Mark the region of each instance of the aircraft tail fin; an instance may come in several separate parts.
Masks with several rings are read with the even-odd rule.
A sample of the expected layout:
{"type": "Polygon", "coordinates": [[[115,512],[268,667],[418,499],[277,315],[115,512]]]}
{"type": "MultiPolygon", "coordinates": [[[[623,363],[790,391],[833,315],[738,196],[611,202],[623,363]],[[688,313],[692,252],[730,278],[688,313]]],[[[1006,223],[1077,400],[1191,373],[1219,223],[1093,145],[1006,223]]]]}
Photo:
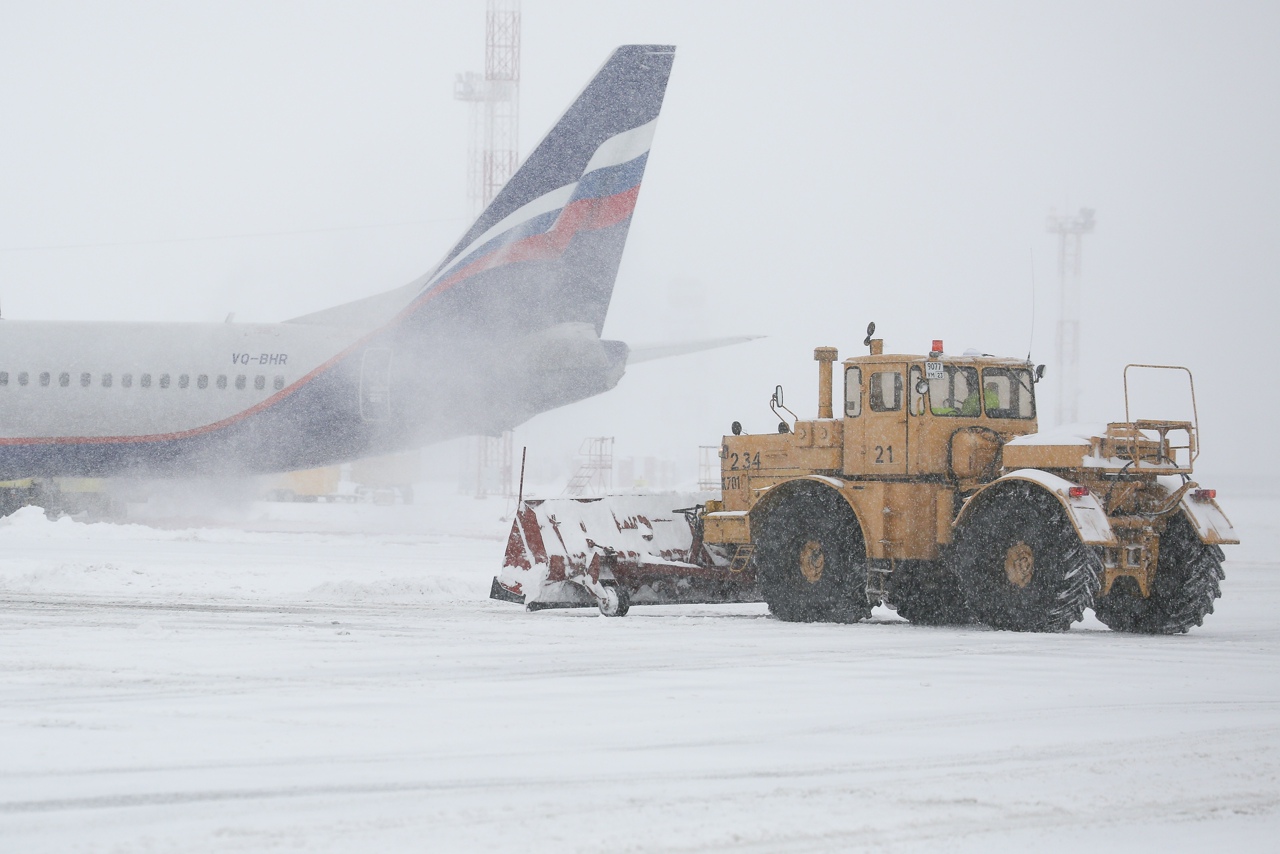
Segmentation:
{"type": "MultiPolygon", "coordinates": [[[[489,334],[531,332],[566,323],[589,323],[601,334],[674,56],[674,46],[627,45],[617,48],[569,108],[452,249],[431,272],[402,289],[361,302],[378,315],[389,309],[406,319],[430,304],[429,314],[456,326],[486,329],[489,334]]],[[[353,319],[344,306],[297,319],[306,322],[340,322],[353,319]]]]}

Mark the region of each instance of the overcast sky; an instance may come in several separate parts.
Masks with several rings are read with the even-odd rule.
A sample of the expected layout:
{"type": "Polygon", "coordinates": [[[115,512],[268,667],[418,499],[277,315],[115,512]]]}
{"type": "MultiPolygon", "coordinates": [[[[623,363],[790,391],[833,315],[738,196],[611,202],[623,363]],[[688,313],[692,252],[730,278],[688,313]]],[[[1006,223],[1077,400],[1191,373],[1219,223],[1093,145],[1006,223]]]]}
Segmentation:
{"type": "MultiPolygon", "coordinates": [[[[1097,209],[1097,231],[1084,239],[1083,418],[1122,418],[1121,371],[1127,361],[1184,363],[1196,372],[1206,472],[1280,474],[1274,442],[1280,407],[1269,386],[1280,266],[1280,3],[1049,3],[583,2],[523,0],[521,152],[528,152],[618,43],[674,43],[679,49],[605,334],[635,345],[752,332],[769,338],[728,350],[634,366],[613,393],[536,419],[517,433],[532,455],[559,455],[585,435],[617,435],[619,456],[665,456],[692,465],[698,444],[715,444],[734,418],[756,431],[773,428],[766,400],[777,382],[802,416],[816,406],[814,345],[858,353],[866,322],[875,319],[890,351],[921,352],[937,337],[953,352],[970,347],[1050,363],[1040,410],[1052,420],[1057,299],[1056,242],[1044,229],[1050,210],[1097,209]]],[[[51,319],[282,320],[403,284],[433,265],[468,225],[465,183],[467,106],[452,100],[454,74],[483,66],[484,0],[425,3],[35,3],[0,0],[0,306],[8,319],[51,319]]]]}

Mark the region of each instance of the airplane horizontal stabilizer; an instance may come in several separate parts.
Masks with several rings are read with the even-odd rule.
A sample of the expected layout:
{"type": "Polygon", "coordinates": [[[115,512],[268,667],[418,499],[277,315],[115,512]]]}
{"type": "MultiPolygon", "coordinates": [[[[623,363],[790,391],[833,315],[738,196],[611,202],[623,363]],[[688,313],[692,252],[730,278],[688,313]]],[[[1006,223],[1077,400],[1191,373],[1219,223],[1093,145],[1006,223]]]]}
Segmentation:
{"type": "Polygon", "coordinates": [[[663,345],[631,348],[627,361],[628,365],[648,361],[666,358],[743,343],[765,337],[756,335],[747,335],[710,339],[679,342],[663,345]]]}

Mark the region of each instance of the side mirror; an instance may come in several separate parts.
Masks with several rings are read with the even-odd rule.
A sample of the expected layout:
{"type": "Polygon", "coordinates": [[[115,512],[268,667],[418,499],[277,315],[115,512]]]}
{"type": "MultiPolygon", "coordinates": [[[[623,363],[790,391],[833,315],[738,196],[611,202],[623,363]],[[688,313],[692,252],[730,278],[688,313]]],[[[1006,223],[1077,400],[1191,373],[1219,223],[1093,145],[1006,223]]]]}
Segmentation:
{"type": "Polygon", "coordinates": [[[1042,364],[1037,366],[1035,373],[1036,383],[1043,379],[1045,372],[1046,365],[1042,364]]]}
{"type": "Polygon", "coordinates": [[[742,431],[742,426],[740,422],[734,421],[731,426],[731,430],[732,434],[736,436],[741,435],[742,431]]]}
{"type": "Polygon", "coordinates": [[[870,322],[867,327],[867,332],[864,340],[863,345],[869,347],[877,325],[873,322],[870,322]]]}
{"type": "MultiPolygon", "coordinates": [[[[782,385],[777,385],[770,401],[770,406],[771,410],[776,417],[782,418],[781,410],[791,416],[794,421],[796,419],[796,415],[784,405],[784,397],[782,385]]],[[[780,432],[790,432],[781,428],[785,426],[785,422],[780,426],[780,432]]]]}
{"type": "Polygon", "coordinates": [[[929,389],[929,384],[926,380],[922,379],[916,383],[915,390],[917,394],[924,395],[928,393],[929,389]]]}

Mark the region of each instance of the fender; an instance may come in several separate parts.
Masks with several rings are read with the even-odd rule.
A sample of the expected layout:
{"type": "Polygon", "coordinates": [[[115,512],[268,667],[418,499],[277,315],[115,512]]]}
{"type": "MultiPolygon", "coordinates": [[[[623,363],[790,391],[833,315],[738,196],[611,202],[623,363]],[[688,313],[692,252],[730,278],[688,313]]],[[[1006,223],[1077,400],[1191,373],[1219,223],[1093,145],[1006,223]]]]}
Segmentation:
{"type": "Polygon", "coordinates": [[[793,485],[800,482],[810,482],[818,484],[838,494],[854,516],[864,537],[868,528],[857,506],[850,499],[845,490],[846,481],[835,477],[815,474],[792,478],[780,483],[758,490],[758,497],[746,515],[746,534],[750,534],[751,520],[758,512],[762,515],[768,512],[780,495],[793,485]]]}
{"type": "Polygon", "coordinates": [[[1064,478],[1036,469],[1019,469],[1003,476],[984,487],[968,499],[952,527],[957,528],[965,522],[973,507],[983,500],[982,496],[1002,483],[1013,481],[1023,481],[1035,484],[1058,500],[1083,543],[1095,546],[1118,547],[1118,542],[1104,508],[1095,496],[1088,494],[1077,497],[1071,496],[1069,490],[1074,484],[1064,478]]]}

